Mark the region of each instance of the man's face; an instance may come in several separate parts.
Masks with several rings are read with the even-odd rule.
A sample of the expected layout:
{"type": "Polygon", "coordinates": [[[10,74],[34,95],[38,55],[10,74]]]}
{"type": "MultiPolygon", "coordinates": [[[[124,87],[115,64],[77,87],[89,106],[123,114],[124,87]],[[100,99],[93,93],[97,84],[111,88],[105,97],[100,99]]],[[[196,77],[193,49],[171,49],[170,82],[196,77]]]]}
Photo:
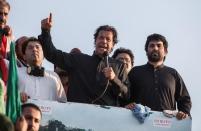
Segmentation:
{"type": "Polygon", "coordinates": [[[97,37],[95,41],[95,53],[100,56],[104,56],[102,55],[106,52],[110,53],[111,52],[114,45],[113,38],[113,33],[110,31],[103,31],[103,30],[99,32],[97,37]]]}
{"type": "Polygon", "coordinates": [[[131,70],[132,66],[131,60],[130,56],[126,53],[119,53],[116,57],[115,59],[119,60],[126,64],[127,68],[127,72],[129,72],[131,70]]]}
{"type": "Polygon", "coordinates": [[[44,59],[43,51],[41,46],[38,42],[34,41],[30,41],[27,46],[25,51],[24,58],[26,61],[28,65],[33,66],[40,66],[42,65],[43,57],[44,59]]]}
{"type": "Polygon", "coordinates": [[[40,126],[41,116],[40,111],[39,111],[36,109],[32,107],[28,107],[24,108],[24,109],[22,113],[24,115],[26,122],[27,120],[28,127],[27,131],[38,131],[40,126]]]}
{"type": "Polygon", "coordinates": [[[164,58],[165,57],[167,53],[167,49],[165,49],[162,41],[150,41],[148,46],[147,57],[148,55],[148,60],[151,62],[163,62],[164,58]]]}
{"type": "Polygon", "coordinates": [[[6,7],[0,7],[0,28],[3,29],[7,23],[8,19],[8,15],[9,11],[8,7],[4,6],[6,7]]]}

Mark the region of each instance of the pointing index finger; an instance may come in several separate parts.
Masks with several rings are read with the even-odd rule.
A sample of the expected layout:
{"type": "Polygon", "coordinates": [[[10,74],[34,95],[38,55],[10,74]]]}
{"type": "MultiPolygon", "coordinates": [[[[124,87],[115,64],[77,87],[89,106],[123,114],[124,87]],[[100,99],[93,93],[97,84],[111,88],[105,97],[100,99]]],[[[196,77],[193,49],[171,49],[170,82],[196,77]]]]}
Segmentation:
{"type": "Polygon", "coordinates": [[[52,13],[50,13],[49,18],[49,22],[52,22],[52,13]]]}

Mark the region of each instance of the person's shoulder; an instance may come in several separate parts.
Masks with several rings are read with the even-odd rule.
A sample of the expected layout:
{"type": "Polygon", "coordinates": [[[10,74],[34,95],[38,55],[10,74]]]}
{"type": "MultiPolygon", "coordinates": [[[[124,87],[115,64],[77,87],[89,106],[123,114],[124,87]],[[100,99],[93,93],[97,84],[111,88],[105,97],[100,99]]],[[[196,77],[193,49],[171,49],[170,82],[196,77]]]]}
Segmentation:
{"type": "Polygon", "coordinates": [[[44,73],[44,77],[50,79],[48,80],[52,80],[56,82],[56,83],[60,81],[60,79],[57,73],[53,71],[49,70],[45,70],[44,73]]]}
{"type": "Polygon", "coordinates": [[[49,70],[45,70],[44,73],[45,73],[45,77],[58,77],[57,73],[56,73],[53,71],[49,70]]]}
{"type": "Polygon", "coordinates": [[[180,77],[181,79],[181,76],[178,71],[174,68],[169,66],[164,66],[165,71],[173,75],[173,76],[177,78],[180,77]]]}
{"type": "Polygon", "coordinates": [[[170,72],[176,72],[178,71],[174,68],[166,65],[164,65],[163,69],[164,67],[164,69],[169,71],[170,72]]]}
{"type": "Polygon", "coordinates": [[[17,69],[18,71],[19,76],[21,73],[27,72],[27,67],[18,67],[17,69]]]}
{"type": "Polygon", "coordinates": [[[148,69],[147,64],[143,64],[145,65],[141,65],[135,66],[130,70],[129,75],[131,75],[136,74],[134,75],[138,74],[142,74],[140,73],[147,71],[147,67],[148,69]]]}
{"type": "Polygon", "coordinates": [[[140,65],[134,66],[135,69],[142,68],[146,68],[147,66],[147,64],[142,64],[144,65],[140,65]]]}
{"type": "Polygon", "coordinates": [[[133,67],[132,70],[137,70],[146,69],[147,68],[147,64],[143,64],[145,65],[138,65],[133,67]]]}
{"type": "Polygon", "coordinates": [[[92,58],[92,56],[84,53],[68,53],[71,57],[72,58],[75,60],[77,59],[78,60],[83,60],[92,58]]]}

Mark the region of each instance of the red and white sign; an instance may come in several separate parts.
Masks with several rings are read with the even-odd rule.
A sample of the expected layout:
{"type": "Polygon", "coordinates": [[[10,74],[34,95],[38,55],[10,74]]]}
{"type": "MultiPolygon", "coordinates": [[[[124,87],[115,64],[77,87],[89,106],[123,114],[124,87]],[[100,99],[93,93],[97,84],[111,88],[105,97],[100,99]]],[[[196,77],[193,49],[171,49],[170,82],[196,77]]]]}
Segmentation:
{"type": "Polygon", "coordinates": [[[47,115],[51,115],[52,113],[52,108],[50,106],[40,105],[39,108],[40,108],[42,113],[47,115]]]}
{"type": "Polygon", "coordinates": [[[153,120],[153,126],[167,128],[171,128],[172,124],[172,120],[171,119],[161,118],[156,118],[154,119],[153,120]]]}

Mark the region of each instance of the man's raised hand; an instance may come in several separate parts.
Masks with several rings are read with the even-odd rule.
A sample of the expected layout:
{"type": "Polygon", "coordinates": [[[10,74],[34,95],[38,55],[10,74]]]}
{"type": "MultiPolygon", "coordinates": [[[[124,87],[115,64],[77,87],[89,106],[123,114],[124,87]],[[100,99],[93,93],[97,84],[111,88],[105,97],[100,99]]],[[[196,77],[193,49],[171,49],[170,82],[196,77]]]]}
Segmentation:
{"type": "Polygon", "coordinates": [[[50,13],[50,16],[49,14],[48,18],[43,19],[41,22],[41,28],[43,29],[50,30],[53,24],[52,19],[52,13],[50,13]]]}

